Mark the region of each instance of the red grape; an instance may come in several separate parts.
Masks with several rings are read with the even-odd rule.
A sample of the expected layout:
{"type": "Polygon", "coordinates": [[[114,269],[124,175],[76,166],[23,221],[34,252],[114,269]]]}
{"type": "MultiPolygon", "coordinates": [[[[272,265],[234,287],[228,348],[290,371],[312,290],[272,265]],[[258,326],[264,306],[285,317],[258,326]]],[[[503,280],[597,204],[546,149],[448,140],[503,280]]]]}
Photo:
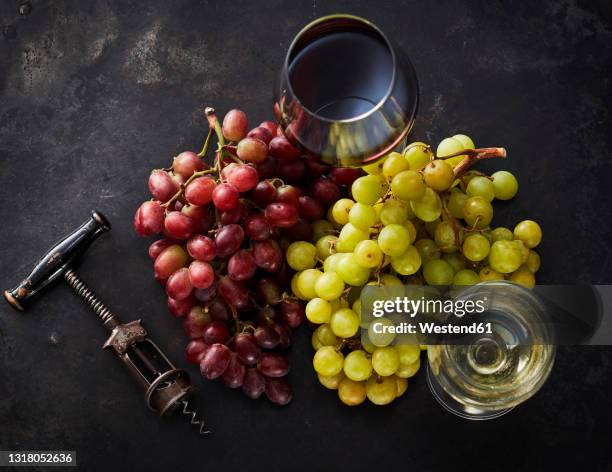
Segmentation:
{"type": "Polygon", "coordinates": [[[250,197],[255,204],[260,207],[264,207],[275,200],[277,196],[277,189],[269,180],[264,180],[259,182],[251,192],[250,197]]]}
{"type": "Polygon", "coordinates": [[[227,177],[228,183],[234,185],[239,192],[245,192],[254,188],[257,184],[259,180],[257,170],[252,165],[237,165],[227,177]]]}
{"type": "Polygon", "coordinates": [[[239,197],[239,193],[237,189],[232,185],[225,183],[221,183],[214,188],[212,195],[212,200],[215,207],[222,211],[227,211],[232,209],[237,206],[239,197]]]}
{"type": "Polygon", "coordinates": [[[330,172],[330,177],[336,184],[341,185],[349,186],[359,177],[363,175],[363,171],[358,168],[332,168],[330,172]]]}
{"type": "Polygon", "coordinates": [[[241,361],[247,365],[255,365],[261,356],[261,351],[256,342],[253,334],[244,332],[237,335],[234,339],[234,350],[241,361]]]}
{"type": "Polygon", "coordinates": [[[267,206],[265,210],[265,216],[266,218],[272,226],[283,228],[287,228],[295,224],[298,220],[299,216],[296,206],[285,203],[272,203],[267,206]]]}
{"type": "Polygon", "coordinates": [[[231,315],[229,309],[225,303],[219,298],[215,298],[207,307],[212,319],[213,320],[229,322],[231,318],[231,315]]]}
{"type": "Polygon", "coordinates": [[[244,239],[244,232],[241,226],[234,224],[230,224],[222,227],[218,232],[215,239],[216,249],[218,257],[226,257],[236,252],[242,244],[244,239]]]}
{"type": "Polygon", "coordinates": [[[154,261],[161,252],[168,247],[172,245],[172,242],[165,239],[161,239],[154,242],[149,246],[148,253],[150,258],[154,261]]]}
{"type": "Polygon", "coordinates": [[[134,228],[139,235],[144,237],[159,233],[162,230],[164,222],[164,211],[159,202],[157,201],[147,201],[140,206],[137,211],[134,218],[134,228]]]}
{"type": "Polygon", "coordinates": [[[173,273],[187,264],[188,256],[182,246],[178,245],[172,245],[163,250],[156,259],[154,263],[154,269],[155,277],[160,280],[165,280],[173,273]]]}
{"type": "Polygon", "coordinates": [[[306,163],[308,174],[308,176],[312,178],[316,178],[328,172],[331,167],[318,161],[311,160],[307,160],[306,163]]]}
{"type": "Polygon", "coordinates": [[[222,125],[222,132],[225,138],[230,141],[238,141],[242,139],[246,136],[248,125],[246,114],[242,111],[237,109],[231,109],[224,117],[222,125]]]}
{"type": "Polygon", "coordinates": [[[182,300],[188,297],[192,292],[193,286],[190,280],[189,271],[187,268],[180,268],[169,277],[166,286],[166,291],[168,296],[176,300],[182,300]]]}
{"type": "Polygon", "coordinates": [[[281,289],[277,283],[271,279],[265,277],[258,280],[256,284],[256,293],[260,302],[265,305],[275,305],[280,302],[281,296],[281,289]]]}
{"type": "Polygon", "coordinates": [[[246,396],[252,399],[256,399],[260,397],[264,392],[266,387],[266,380],[264,376],[255,368],[250,368],[246,370],[246,372],[243,381],[242,389],[246,396]]]}
{"type": "Polygon", "coordinates": [[[300,218],[297,223],[290,227],[285,229],[284,233],[290,241],[311,241],[313,234],[312,224],[304,219],[300,218]]]}
{"type": "Polygon", "coordinates": [[[250,307],[250,302],[248,292],[246,288],[238,282],[224,276],[220,280],[218,284],[218,291],[227,303],[239,309],[244,309],[250,307]]]}
{"type": "Polygon", "coordinates": [[[280,203],[286,203],[294,206],[297,208],[299,204],[299,199],[302,194],[301,189],[292,185],[282,185],[278,187],[276,197],[274,201],[280,203]]]}
{"type": "Polygon", "coordinates": [[[276,272],[280,267],[283,261],[283,254],[277,242],[272,240],[267,240],[265,241],[255,242],[253,246],[253,254],[256,264],[261,268],[268,272],[276,272]]]}
{"type": "Polygon", "coordinates": [[[258,174],[260,179],[269,179],[275,177],[276,172],[277,168],[277,162],[275,158],[268,156],[265,160],[257,164],[257,168],[258,174]]]}
{"type": "Polygon", "coordinates": [[[258,309],[256,316],[256,320],[258,324],[268,325],[271,321],[275,321],[278,317],[278,315],[274,307],[266,305],[258,309]]]}
{"type": "Polygon", "coordinates": [[[310,221],[315,221],[320,219],[324,216],[325,211],[322,205],[316,200],[308,196],[300,196],[299,199],[298,210],[300,217],[304,218],[310,221]]]}
{"type": "Polygon", "coordinates": [[[176,300],[172,298],[168,297],[167,304],[170,311],[173,315],[177,317],[181,317],[187,315],[193,306],[195,305],[197,301],[193,295],[191,295],[186,298],[182,300],[176,300]]]}
{"type": "Polygon", "coordinates": [[[214,271],[212,267],[209,263],[195,260],[190,263],[188,270],[189,278],[193,287],[200,289],[206,289],[210,287],[213,283],[215,279],[214,271]]]}
{"type": "Polygon", "coordinates": [[[272,402],[279,405],[285,405],[289,403],[292,399],[292,390],[290,385],[285,379],[273,378],[268,378],[265,382],[265,393],[267,398],[272,402]]]}
{"type": "Polygon", "coordinates": [[[300,156],[300,152],[294,147],[291,144],[284,136],[277,136],[272,139],[269,144],[269,151],[272,156],[279,159],[286,160],[290,160],[298,158],[300,156]]]}
{"type": "Polygon", "coordinates": [[[277,126],[274,122],[270,121],[265,121],[261,123],[260,123],[259,127],[267,128],[266,129],[270,132],[272,136],[276,136],[277,134],[277,126]]]}
{"type": "Polygon", "coordinates": [[[219,321],[215,320],[207,324],[203,329],[202,335],[202,339],[209,344],[220,343],[225,343],[229,339],[230,335],[229,330],[227,326],[223,321],[219,321]]]}
{"type": "Polygon", "coordinates": [[[283,355],[276,353],[263,353],[257,365],[257,369],[267,377],[277,378],[285,376],[289,371],[289,364],[287,360],[283,355]]]}
{"type": "Polygon", "coordinates": [[[201,158],[198,155],[191,151],[185,151],[176,156],[173,161],[172,167],[174,172],[186,180],[195,172],[204,170],[205,164],[201,158]]]}
{"type": "Polygon", "coordinates": [[[240,250],[233,255],[229,260],[227,268],[227,272],[230,278],[237,281],[247,280],[253,277],[257,268],[255,261],[250,251],[244,250],[240,250]]]}
{"type": "Polygon", "coordinates": [[[306,165],[302,159],[296,159],[289,161],[285,161],[278,165],[277,171],[278,177],[284,181],[289,182],[297,182],[301,181],[304,177],[306,172],[306,165]]]}
{"type": "Polygon", "coordinates": [[[192,339],[201,338],[204,327],[212,320],[208,311],[200,306],[194,306],[188,312],[183,322],[183,327],[188,337],[192,339]]]}
{"type": "Polygon", "coordinates": [[[333,205],[336,201],[340,199],[340,191],[337,185],[329,179],[319,178],[312,184],[310,191],[310,195],[317,200],[323,205],[327,207],[333,205]]]}
{"type": "Polygon", "coordinates": [[[245,365],[243,364],[235,353],[232,353],[230,361],[227,368],[224,373],[222,377],[223,382],[230,388],[238,388],[242,386],[246,371],[245,365]]]}
{"type": "Polygon", "coordinates": [[[251,130],[246,136],[251,137],[258,139],[262,141],[268,146],[273,137],[273,135],[267,127],[260,126],[251,130]]]}
{"type": "Polygon", "coordinates": [[[251,241],[261,241],[269,238],[271,234],[271,228],[268,222],[264,216],[260,214],[255,214],[247,217],[244,223],[245,232],[251,241]]]}
{"type": "Polygon", "coordinates": [[[203,233],[211,229],[213,223],[212,218],[212,214],[209,207],[205,206],[186,205],[182,207],[181,212],[192,220],[194,224],[194,233],[203,233]]]}
{"type": "Polygon", "coordinates": [[[204,303],[207,303],[214,299],[217,295],[217,289],[216,284],[213,283],[211,286],[205,289],[194,289],[194,295],[196,299],[204,303]]]}
{"type": "Polygon", "coordinates": [[[164,228],[167,235],[174,239],[181,240],[189,239],[195,231],[195,225],[194,220],[189,217],[182,212],[176,211],[172,211],[166,215],[164,222],[164,228]]]}
{"type": "Polygon", "coordinates": [[[188,362],[194,364],[199,364],[201,360],[209,346],[203,341],[199,339],[194,339],[187,344],[185,354],[188,362]]]}
{"type": "Polygon", "coordinates": [[[219,213],[218,221],[223,225],[227,225],[232,224],[239,223],[242,219],[248,212],[246,204],[242,201],[239,201],[237,205],[232,209],[228,211],[224,211],[219,213]]]}
{"type": "Polygon", "coordinates": [[[197,235],[188,240],[186,247],[190,256],[197,260],[207,262],[212,261],[216,255],[216,248],[215,243],[212,239],[202,235],[197,235]]]}
{"type": "Polygon", "coordinates": [[[190,182],[185,189],[185,197],[189,203],[200,206],[209,203],[212,199],[212,193],[216,186],[215,182],[211,177],[203,176],[204,177],[199,177],[190,182]]]}
{"type": "Polygon", "coordinates": [[[290,327],[295,329],[302,323],[305,317],[305,313],[303,305],[299,301],[291,300],[283,300],[280,305],[280,311],[282,320],[290,327]]]}
{"type": "Polygon", "coordinates": [[[265,142],[264,142],[259,139],[251,137],[247,137],[239,141],[236,151],[239,158],[245,162],[258,163],[262,163],[266,158],[268,154],[268,147],[265,142]]]}
{"type": "Polygon", "coordinates": [[[287,324],[281,323],[276,323],[273,328],[279,333],[280,337],[279,347],[285,349],[289,347],[291,343],[291,328],[287,324]]]}
{"type": "Polygon", "coordinates": [[[157,169],[151,172],[148,182],[148,187],[151,194],[155,199],[164,202],[170,200],[179,189],[179,185],[176,180],[171,177],[166,171],[157,169]]]}
{"type": "Polygon", "coordinates": [[[231,359],[231,352],[229,348],[223,344],[216,343],[209,347],[202,358],[200,364],[200,370],[203,376],[211,380],[220,377],[224,373],[228,366],[231,359]]]}
{"type": "Polygon", "coordinates": [[[280,340],[280,336],[276,330],[269,326],[260,326],[255,330],[254,335],[256,341],[259,346],[265,349],[273,349],[279,344],[280,340]]]}

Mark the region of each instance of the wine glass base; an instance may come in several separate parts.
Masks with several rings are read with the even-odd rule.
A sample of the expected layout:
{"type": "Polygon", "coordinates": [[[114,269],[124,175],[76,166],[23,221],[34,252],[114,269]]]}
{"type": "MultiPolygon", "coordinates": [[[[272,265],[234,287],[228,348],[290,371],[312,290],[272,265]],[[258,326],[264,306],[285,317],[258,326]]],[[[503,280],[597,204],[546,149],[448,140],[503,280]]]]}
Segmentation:
{"type": "Polygon", "coordinates": [[[451,413],[462,418],[472,420],[488,420],[500,417],[514,409],[512,408],[497,410],[484,410],[460,403],[447,393],[439,384],[433,376],[429,364],[427,364],[427,383],[429,388],[437,402],[446,410],[451,413]]]}

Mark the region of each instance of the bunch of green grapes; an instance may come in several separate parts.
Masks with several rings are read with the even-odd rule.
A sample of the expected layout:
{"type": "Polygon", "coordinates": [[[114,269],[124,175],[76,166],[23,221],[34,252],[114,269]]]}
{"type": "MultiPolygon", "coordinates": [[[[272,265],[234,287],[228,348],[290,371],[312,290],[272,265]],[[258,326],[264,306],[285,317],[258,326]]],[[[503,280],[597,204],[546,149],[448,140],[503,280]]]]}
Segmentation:
{"type": "Polygon", "coordinates": [[[318,325],[311,340],[315,353],[312,363],[321,383],[327,388],[336,389],[342,402],[348,405],[357,405],[368,399],[378,405],[388,404],[407,390],[407,380],[419,371],[421,346],[414,343],[402,343],[384,336],[370,336],[367,343],[360,340],[361,320],[359,294],[365,284],[390,285],[409,283],[436,285],[470,285],[482,281],[507,279],[528,287],[535,286],[535,275],[540,265],[540,257],[533,249],[541,242],[542,234],[540,226],[532,220],[521,221],[513,230],[503,227],[491,227],[494,199],[509,200],[518,192],[518,180],[508,171],[499,171],[489,176],[468,168],[480,154],[468,136],[456,135],[439,142],[435,156],[430,146],[420,142],[411,143],[402,153],[393,152],[374,164],[364,167],[366,174],[356,179],[351,186],[351,198],[341,198],[329,210],[326,221],[315,222],[313,242],[301,241],[291,243],[286,252],[288,264],[296,271],[291,286],[296,297],[306,301],[306,315],[309,321],[318,325]]]}

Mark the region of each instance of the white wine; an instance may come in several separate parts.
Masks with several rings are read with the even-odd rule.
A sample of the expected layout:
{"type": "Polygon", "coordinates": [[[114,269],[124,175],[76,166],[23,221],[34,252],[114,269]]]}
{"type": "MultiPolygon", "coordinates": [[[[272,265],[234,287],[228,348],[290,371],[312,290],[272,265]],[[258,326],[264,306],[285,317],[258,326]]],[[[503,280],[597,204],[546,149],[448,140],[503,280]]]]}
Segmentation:
{"type": "Polygon", "coordinates": [[[552,368],[556,349],[552,342],[552,334],[544,318],[544,309],[536,297],[528,290],[506,282],[497,282],[474,287],[465,292],[465,298],[488,297],[487,311],[481,315],[483,321],[491,324],[491,332],[472,336],[465,345],[436,345],[428,347],[428,354],[432,389],[438,389],[437,397],[441,401],[439,388],[462,406],[463,416],[476,415],[480,412],[491,412],[511,408],[530,398],[545,382],[552,368]]]}

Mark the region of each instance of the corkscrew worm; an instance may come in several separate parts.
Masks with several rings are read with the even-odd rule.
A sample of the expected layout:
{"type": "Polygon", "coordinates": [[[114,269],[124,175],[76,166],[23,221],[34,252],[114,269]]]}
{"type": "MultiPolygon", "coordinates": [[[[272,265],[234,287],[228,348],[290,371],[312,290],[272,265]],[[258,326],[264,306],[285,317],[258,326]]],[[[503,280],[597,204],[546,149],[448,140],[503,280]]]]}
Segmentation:
{"type": "Polygon", "coordinates": [[[175,367],[148,335],[140,320],[123,323],[95,294],[75,272],[73,265],[97,237],[110,229],[110,223],[99,211],[93,211],[90,217],[82,225],[53,246],[37,263],[29,275],[15,287],[4,292],[7,302],[22,312],[26,304],[32,297],[41,292],[52,282],[62,277],[73,290],[99,318],[102,323],[111,332],[102,349],[109,349],[121,360],[145,392],[144,399],[148,407],[160,415],[167,415],[180,408],[181,412],[198,431],[201,436],[211,433],[206,429],[204,421],[198,418],[197,412],[191,408],[188,398],[193,390],[186,372],[175,367]]]}

